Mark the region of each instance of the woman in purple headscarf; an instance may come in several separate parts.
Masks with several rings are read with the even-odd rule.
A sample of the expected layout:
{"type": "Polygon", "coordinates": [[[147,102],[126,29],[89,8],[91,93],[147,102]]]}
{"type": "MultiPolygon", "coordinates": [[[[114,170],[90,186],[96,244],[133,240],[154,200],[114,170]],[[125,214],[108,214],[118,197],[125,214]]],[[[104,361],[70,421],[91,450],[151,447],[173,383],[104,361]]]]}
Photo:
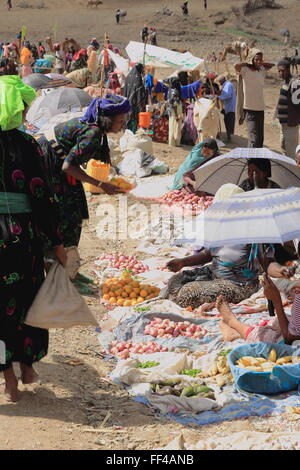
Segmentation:
{"type": "Polygon", "coordinates": [[[82,183],[86,182],[96,187],[101,187],[106,194],[113,195],[123,191],[110,183],[99,181],[87,174],[80,166],[92,159],[99,160],[105,163],[110,163],[110,155],[107,137],[106,133],[117,133],[124,127],[130,107],[129,101],[125,98],[116,95],[103,98],[94,98],[82,119],[74,119],[58,125],[54,128],[55,140],[49,142],[55,155],[55,163],[51,178],[59,201],[61,220],[61,230],[65,247],[71,247],[78,246],[80,238],[83,219],[89,219],[87,201],[82,183]]]}

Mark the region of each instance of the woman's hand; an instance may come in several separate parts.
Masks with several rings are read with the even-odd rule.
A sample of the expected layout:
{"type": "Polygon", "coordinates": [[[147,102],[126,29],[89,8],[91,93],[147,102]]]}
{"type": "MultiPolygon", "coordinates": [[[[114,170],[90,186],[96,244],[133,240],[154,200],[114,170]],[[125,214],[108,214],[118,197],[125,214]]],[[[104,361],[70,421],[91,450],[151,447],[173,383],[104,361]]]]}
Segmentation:
{"type": "Polygon", "coordinates": [[[166,265],[166,266],[169,270],[173,272],[177,272],[181,270],[184,266],[184,264],[181,259],[176,259],[169,261],[166,265]]]}
{"type": "Polygon", "coordinates": [[[65,251],[64,247],[62,244],[55,247],[54,248],[54,252],[56,257],[61,264],[65,267],[67,262],[67,255],[65,251]]]}
{"type": "Polygon", "coordinates": [[[125,193],[126,191],[110,183],[103,182],[100,187],[108,195],[114,195],[120,193],[125,193]]]}
{"type": "Polygon", "coordinates": [[[267,299],[272,301],[275,304],[279,302],[280,301],[281,303],[281,298],[279,290],[268,276],[264,274],[263,277],[262,285],[264,289],[264,294],[267,299]]]}

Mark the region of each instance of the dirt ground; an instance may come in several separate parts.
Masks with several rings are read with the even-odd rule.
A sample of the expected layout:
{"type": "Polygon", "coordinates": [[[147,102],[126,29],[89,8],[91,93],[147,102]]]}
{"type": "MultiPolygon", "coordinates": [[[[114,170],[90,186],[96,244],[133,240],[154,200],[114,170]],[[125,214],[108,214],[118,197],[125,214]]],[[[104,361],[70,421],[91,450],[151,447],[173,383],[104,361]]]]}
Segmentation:
{"type": "MultiPolygon", "coordinates": [[[[16,404],[9,404],[0,396],[0,450],[33,449],[100,449],[160,449],[181,432],[189,444],[213,435],[226,436],[234,432],[245,430],[268,432],[283,431],[287,432],[300,431],[300,421],[291,421],[288,414],[275,417],[256,417],[197,428],[185,427],[157,416],[151,409],[132,401],[122,387],[110,382],[106,377],[114,366],[104,361],[94,328],[76,328],[69,330],[55,330],[50,332],[50,344],[48,356],[35,366],[41,378],[41,384],[21,388],[21,401],[16,404]]],[[[223,0],[208,0],[209,9],[205,13],[199,0],[190,1],[192,17],[189,23],[208,25],[210,31],[192,38],[191,28],[185,28],[181,17],[180,29],[169,17],[161,18],[153,14],[162,7],[161,1],[143,1],[143,9],[138,1],[122,1],[122,8],[128,9],[128,21],[121,26],[114,25],[114,11],[121,3],[113,0],[94,11],[87,10],[83,3],[72,0],[64,0],[62,9],[58,6],[62,3],[54,0],[45,9],[17,8],[18,2],[13,0],[14,10],[8,14],[2,1],[0,8],[0,40],[12,39],[22,25],[28,25],[29,37],[35,40],[45,37],[56,26],[58,37],[73,36],[83,42],[94,36],[100,37],[105,30],[110,32],[113,44],[124,47],[128,39],[139,40],[139,29],[145,21],[158,26],[162,46],[172,47],[168,30],[190,36],[187,41],[178,42],[178,47],[189,47],[193,53],[208,52],[207,47],[208,38],[211,47],[219,46],[233,36],[222,30],[217,32],[210,15],[220,11],[229,11],[231,2],[223,0]]],[[[84,228],[80,246],[82,262],[81,272],[89,276],[93,275],[93,260],[103,252],[125,251],[133,254],[138,240],[101,240],[97,238],[95,228],[99,221],[96,211],[98,204],[106,201],[117,205],[117,198],[102,196],[93,196],[89,199],[90,215],[89,225],[84,228]]],[[[294,20],[297,16],[294,11],[300,12],[300,2],[287,0],[279,2],[285,6],[285,10],[265,11],[254,15],[253,24],[265,21],[270,31],[265,41],[275,38],[280,41],[278,31],[288,24],[293,34],[299,34],[294,20]]],[[[265,145],[279,152],[279,128],[274,121],[273,114],[280,87],[275,70],[268,79],[265,92],[266,110],[265,145]]],[[[171,174],[175,172],[188,153],[188,148],[171,148],[166,145],[154,143],[155,155],[169,165],[171,174]]],[[[97,297],[90,296],[85,298],[96,317],[100,321],[105,312],[97,297]]],[[[223,150],[246,145],[244,126],[237,128],[233,144],[223,150]]],[[[281,43],[265,43],[265,47],[274,55],[282,47],[281,43]]],[[[169,3],[169,8],[180,13],[178,4],[169,3]]],[[[137,201],[130,197],[127,204],[132,205],[137,201]]],[[[36,5],[41,3],[34,0],[29,0],[29,4],[36,5]]],[[[235,1],[235,5],[239,5],[241,1],[235,1]]]]}

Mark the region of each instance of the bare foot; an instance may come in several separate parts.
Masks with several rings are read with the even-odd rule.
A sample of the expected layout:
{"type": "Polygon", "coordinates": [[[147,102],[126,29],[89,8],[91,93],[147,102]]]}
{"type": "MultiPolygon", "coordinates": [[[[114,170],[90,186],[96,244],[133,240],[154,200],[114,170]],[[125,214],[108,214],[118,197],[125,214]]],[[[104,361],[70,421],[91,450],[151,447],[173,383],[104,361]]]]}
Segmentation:
{"type": "Polygon", "coordinates": [[[39,381],[39,376],[35,371],[32,366],[27,366],[26,364],[22,363],[20,363],[21,374],[21,378],[23,385],[35,383],[39,381]]]}
{"type": "Polygon", "coordinates": [[[224,341],[231,342],[241,337],[239,333],[235,330],[227,325],[223,320],[220,320],[219,326],[223,337],[224,341]]]}
{"type": "Polygon", "coordinates": [[[15,402],[19,401],[19,398],[18,381],[16,377],[13,369],[12,366],[11,367],[3,372],[5,380],[5,390],[4,392],[7,400],[11,402],[15,402]]]}
{"type": "Polygon", "coordinates": [[[217,299],[216,304],[216,306],[222,316],[222,320],[228,325],[229,325],[230,321],[234,319],[235,319],[234,315],[231,310],[228,303],[224,296],[220,295],[217,299]]]}

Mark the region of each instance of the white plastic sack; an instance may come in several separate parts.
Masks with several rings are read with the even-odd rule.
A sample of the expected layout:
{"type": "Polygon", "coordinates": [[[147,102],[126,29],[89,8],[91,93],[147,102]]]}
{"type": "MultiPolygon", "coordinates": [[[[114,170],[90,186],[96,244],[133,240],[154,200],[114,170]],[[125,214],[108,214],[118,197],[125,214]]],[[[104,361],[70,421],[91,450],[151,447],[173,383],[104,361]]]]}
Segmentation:
{"type": "Polygon", "coordinates": [[[150,137],[141,130],[140,130],[135,134],[131,131],[127,129],[124,134],[120,139],[119,147],[122,153],[127,152],[125,151],[139,149],[148,154],[151,155],[153,154],[153,146],[151,137],[150,137]]]}
{"type": "Polygon", "coordinates": [[[63,266],[56,261],[51,267],[26,316],[25,324],[35,327],[44,329],[57,328],[68,328],[79,325],[87,326],[90,325],[98,326],[98,324],[82,297],[80,296],[71,282],[63,266]]]}
{"type": "Polygon", "coordinates": [[[192,362],[186,354],[167,352],[162,353],[141,354],[134,354],[131,359],[123,360],[118,361],[117,365],[110,375],[112,379],[127,385],[131,385],[137,383],[150,383],[154,381],[159,381],[178,374],[181,370],[189,368],[192,362]],[[147,362],[149,361],[159,362],[159,365],[152,368],[142,369],[136,367],[141,363],[147,362]]]}

